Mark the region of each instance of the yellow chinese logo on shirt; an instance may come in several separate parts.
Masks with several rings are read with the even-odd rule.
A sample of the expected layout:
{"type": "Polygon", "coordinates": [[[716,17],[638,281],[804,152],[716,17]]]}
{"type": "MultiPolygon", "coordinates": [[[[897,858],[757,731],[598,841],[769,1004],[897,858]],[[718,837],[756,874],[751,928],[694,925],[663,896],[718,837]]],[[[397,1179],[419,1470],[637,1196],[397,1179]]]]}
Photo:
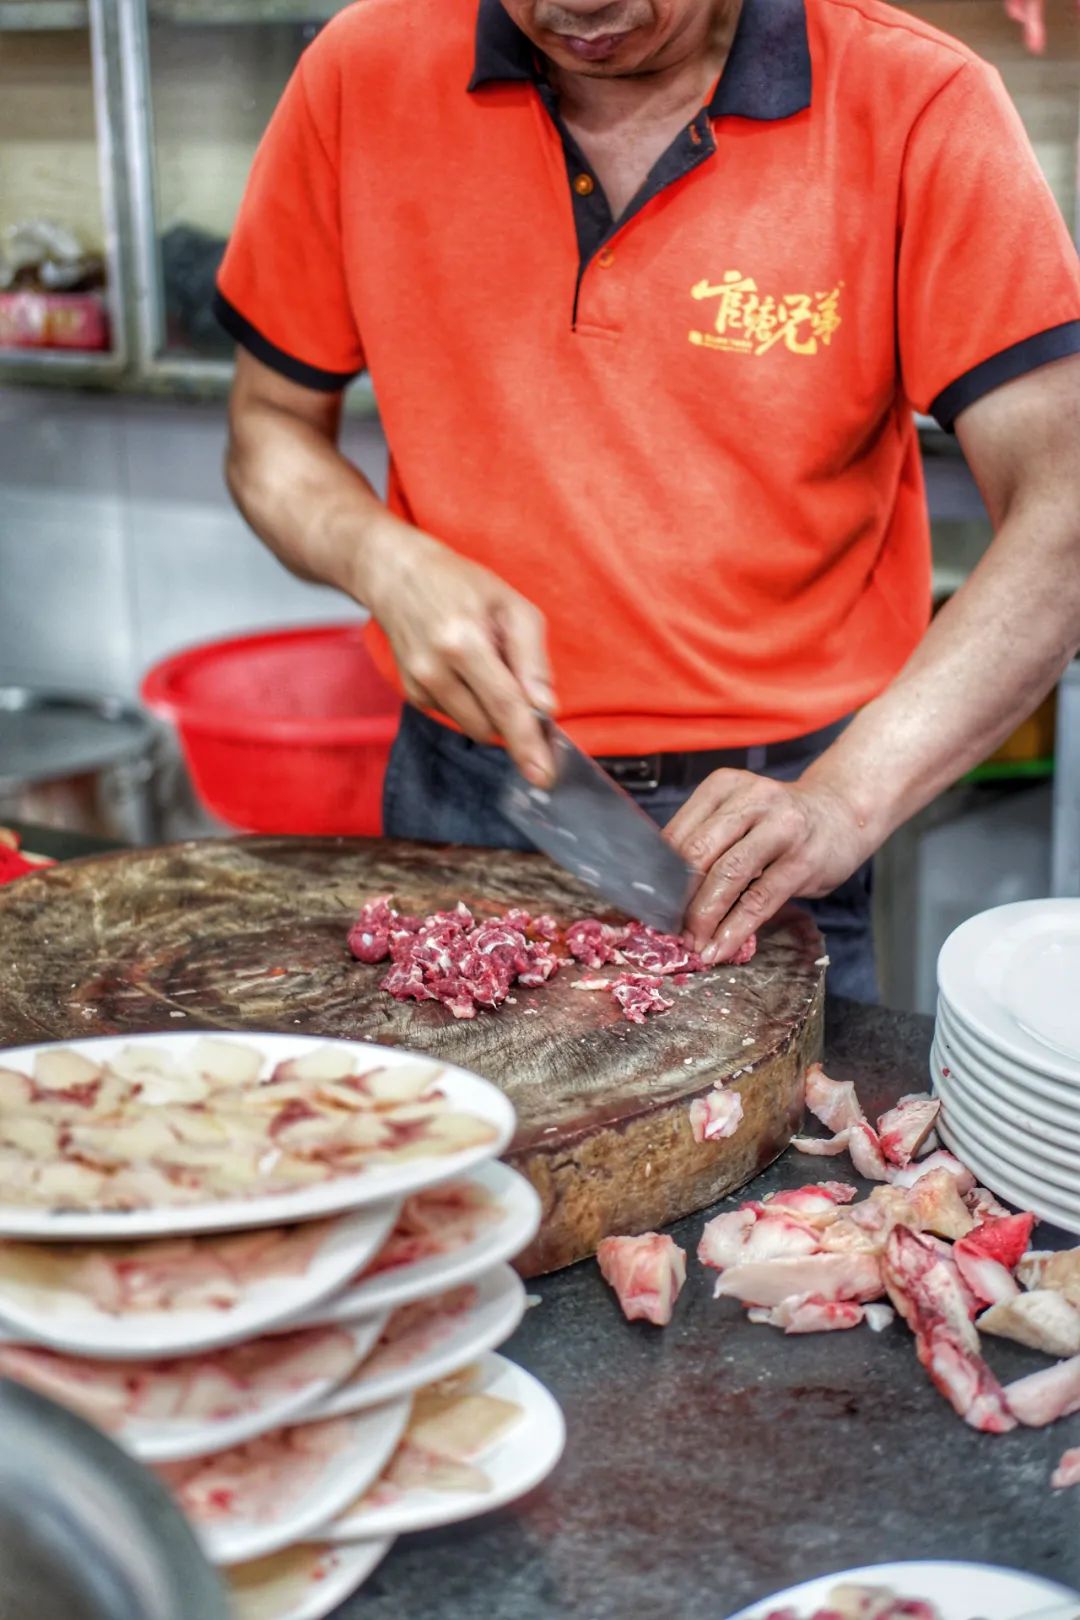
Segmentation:
{"type": "Polygon", "coordinates": [[[843,281],[825,293],[786,293],[779,297],[761,294],[755,280],[737,270],[728,270],[717,285],[703,278],[691,290],[691,297],[700,302],[716,300],[713,331],[690,330],[689,342],[702,347],[761,356],[780,344],[794,354],[815,355],[822,344],[827,347],[842,322],[838,309],[843,281]]]}

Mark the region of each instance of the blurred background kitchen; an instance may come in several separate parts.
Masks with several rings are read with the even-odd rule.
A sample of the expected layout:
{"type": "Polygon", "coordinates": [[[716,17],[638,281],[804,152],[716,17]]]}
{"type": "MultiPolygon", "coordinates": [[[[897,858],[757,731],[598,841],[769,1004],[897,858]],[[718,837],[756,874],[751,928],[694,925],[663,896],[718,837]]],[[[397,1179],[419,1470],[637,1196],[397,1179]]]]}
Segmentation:
{"type": "MultiPolygon", "coordinates": [[[[0,821],[51,821],[138,842],[197,835],[233,826],[286,831],[337,831],[334,806],[303,801],[332,777],[332,751],[286,762],[305,708],[329,714],[318,741],[330,746],[354,652],[302,637],[212,662],[157,670],[157,701],[186,697],[221,734],[190,735],[187,763],[170,724],[145,733],[132,711],[148,673],[177,651],[226,636],[347,621],[346,603],[289,577],[249,535],[227,498],[221,468],[231,347],[211,316],[212,284],[256,144],[299,53],[338,6],[334,0],[0,0],[0,821]],[[292,716],[269,754],[255,733],[267,716],[292,716]]],[[[1080,665],[997,757],[937,802],[889,845],[878,862],[877,906],[885,999],[894,1006],[933,1012],[937,948],[960,920],[993,904],[1051,893],[1080,895],[1080,665]]],[[[926,0],[904,8],[961,37],[1000,68],[1070,227],[1077,232],[1080,137],[1080,14],[1074,0],[1046,0],[1046,38],[1023,20],[1024,0],[926,0]]],[[[988,520],[956,445],[928,422],[922,425],[939,602],[965,578],[991,537],[988,520]]],[[[385,691],[371,690],[372,722],[353,726],[337,766],[355,764],[361,784],[352,830],[376,831],[378,773],[394,718],[385,691]]],[[[345,448],[380,488],[386,450],[371,390],[363,379],[351,389],[345,448]]]]}

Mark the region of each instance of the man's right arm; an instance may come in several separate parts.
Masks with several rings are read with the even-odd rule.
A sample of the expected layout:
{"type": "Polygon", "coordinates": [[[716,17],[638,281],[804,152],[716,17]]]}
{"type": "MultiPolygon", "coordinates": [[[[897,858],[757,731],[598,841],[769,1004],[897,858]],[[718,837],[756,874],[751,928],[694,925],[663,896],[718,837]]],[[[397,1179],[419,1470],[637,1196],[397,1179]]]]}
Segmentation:
{"type": "Polygon", "coordinates": [[[478,742],[500,736],[523,773],[542,786],[550,778],[550,755],[533,711],[552,707],[543,618],[529,602],[498,577],[391,514],[364,477],[337,449],[342,395],[303,387],[239,349],[229,411],[230,432],[226,471],[229,488],[247,522],[286,567],[302,578],[335,586],[373,613],[390,641],[409,702],[443,712],[478,742]]]}

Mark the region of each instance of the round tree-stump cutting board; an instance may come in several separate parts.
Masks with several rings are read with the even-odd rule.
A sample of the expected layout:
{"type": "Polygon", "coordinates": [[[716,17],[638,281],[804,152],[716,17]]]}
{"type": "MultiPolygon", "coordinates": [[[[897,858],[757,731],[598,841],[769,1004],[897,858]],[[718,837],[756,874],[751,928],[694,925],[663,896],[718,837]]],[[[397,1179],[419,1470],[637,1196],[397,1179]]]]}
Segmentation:
{"type": "Polygon", "coordinates": [[[639,1027],[624,1020],[611,996],[572,988],[589,971],[570,963],[540,990],[514,989],[515,1003],[461,1022],[437,1004],[397,1003],[378,987],[383,971],[355,963],[346,950],[346,933],[362,901],[392,893],[406,912],[424,913],[463,901],[486,915],[517,905],[566,920],[604,913],[593,896],[543,857],[503,851],[449,849],[393,842],[262,837],[197,842],[67,863],[0,889],[0,1043],[14,1045],[103,1034],[201,1028],[274,1030],[405,1045],[471,1069],[501,1086],[516,1106],[519,1128],[508,1158],[539,1190],[545,1211],[540,1235],[519,1264],[526,1276],[553,1270],[592,1253],[604,1235],[654,1229],[712,1202],[751,1178],[784,1149],[802,1119],[802,1074],[822,1049],[823,941],[806,913],[791,908],[765,930],[753,963],[697,975],[668,989],[675,1006],[639,1027]],[[688,1104],[720,1080],[740,1091],[744,1121],[730,1139],[698,1144],[689,1129],[688,1104]]]}

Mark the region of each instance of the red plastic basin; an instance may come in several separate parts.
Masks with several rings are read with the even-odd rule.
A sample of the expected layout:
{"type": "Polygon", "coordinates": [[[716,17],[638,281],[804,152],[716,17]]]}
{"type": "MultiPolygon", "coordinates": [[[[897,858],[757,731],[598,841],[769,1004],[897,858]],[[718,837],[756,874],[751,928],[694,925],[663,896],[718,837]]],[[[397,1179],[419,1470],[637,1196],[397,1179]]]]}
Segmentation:
{"type": "Polygon", "coordinates": [[[379,674],[366,649],[360,627],[354,623],[270,632],[207,643],[176,654],[153,667],[142,682],[142,698],[149,709],[174,723],[200,800],[219,818],[242,830],[267,833],[377,836],[382,830],[381,800],[384,774],[400,718],[401,699],[379,674]]]}

